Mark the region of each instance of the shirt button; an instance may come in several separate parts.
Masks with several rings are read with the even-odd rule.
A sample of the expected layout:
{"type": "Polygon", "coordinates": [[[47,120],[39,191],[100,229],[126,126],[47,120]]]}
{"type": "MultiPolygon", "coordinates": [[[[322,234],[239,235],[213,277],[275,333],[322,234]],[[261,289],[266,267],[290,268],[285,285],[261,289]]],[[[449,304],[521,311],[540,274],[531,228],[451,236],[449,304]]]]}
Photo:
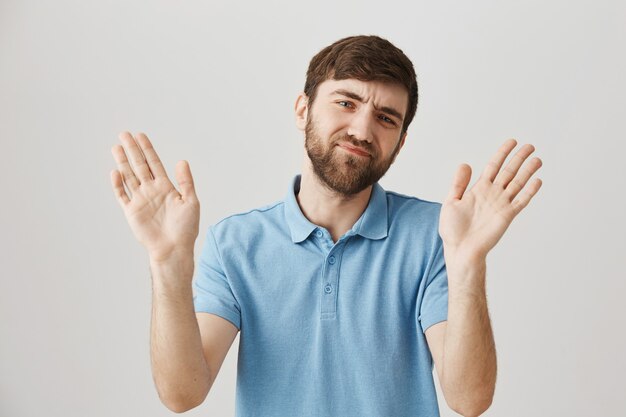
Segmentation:
{"type": "Polygon", "coordinates": [[[324,291],[328,294],[330,294],[332,292],[332,288],[330,284],[328,284],[324,287],[324,291]]]}
{"type": "Polygon", "coordinates": [[[328,260],[330,264],[334,264],[335,262],[335,258],[334,256],[330,256],[328,260]]]}
{"type": "Polygon", "coordinates": [[[322,231],[318,230],[317,232],[316,230],[316,236],[318,237],[322,237],[323,234],[322,231]]]}

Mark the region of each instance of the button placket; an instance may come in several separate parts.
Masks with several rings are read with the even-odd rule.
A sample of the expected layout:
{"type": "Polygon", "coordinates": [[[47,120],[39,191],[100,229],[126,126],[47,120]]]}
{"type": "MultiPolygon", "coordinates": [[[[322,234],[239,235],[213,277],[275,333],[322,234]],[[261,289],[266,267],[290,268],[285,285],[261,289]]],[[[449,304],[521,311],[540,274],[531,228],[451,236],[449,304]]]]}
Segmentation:
{"type": "Polygon", "coordinates": [[[315,230],[313,234],[314,234],[318,241],[320,245],[320,247],[327,251],[331,251],[333,247],[333,242],[327,237],[328,235],[322,230],[318,228],[319,229],[315,230]]]}
{"type": "Polygon", "coordinates": [[[344,246],[342,243],[332,248],[325,260],[324,272],[322,279],[322,287],[321,318],[324,319],[333,319],[336,315],[337,291],[336,292],[339,276],[339,270],[340,262],[339,262],[344,246]]]}

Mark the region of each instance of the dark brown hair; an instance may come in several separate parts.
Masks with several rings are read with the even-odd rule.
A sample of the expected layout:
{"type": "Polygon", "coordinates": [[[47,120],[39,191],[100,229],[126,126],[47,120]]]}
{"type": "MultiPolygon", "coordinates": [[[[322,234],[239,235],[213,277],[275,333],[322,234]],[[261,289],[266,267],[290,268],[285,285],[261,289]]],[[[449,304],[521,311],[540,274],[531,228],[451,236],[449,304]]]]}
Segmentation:
{"type": "Polygon", "coordinates": [[[319,84],[328,79],[341,80],[350,78],[365,81],[379,81],[396,83],[404,86],[408,93],[408,104],[402,127],[402,134],[406,131],[416,112],[418,100],[418,89],[415,71],[412,63],[406,55],[401,50],[385,39],[374,35],[360,35],[343,38],[324,48],[313,57],[308,67],[304,91],[309,99],[309,107],[313,104],[319,84]]]}

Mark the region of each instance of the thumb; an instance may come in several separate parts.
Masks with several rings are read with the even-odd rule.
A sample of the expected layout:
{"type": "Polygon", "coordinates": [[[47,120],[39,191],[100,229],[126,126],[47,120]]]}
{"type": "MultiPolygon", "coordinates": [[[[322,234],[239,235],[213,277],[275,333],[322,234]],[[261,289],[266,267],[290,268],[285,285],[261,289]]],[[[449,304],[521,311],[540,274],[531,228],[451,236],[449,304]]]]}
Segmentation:
{"type": "Polygon", "coordinates": [[[469,183],[471,178],[472,170],[469,165],[464,163],[460,165],[456,172],[450,191],[447,197],[447,201],[452,201],[461,199],[469,183]]]}
{"type": "Polygon", "coordinates": [[[182,160],[177,163],[175,169],[175,176],[180,189],[183,200],[194,199],[198,199],[195,192],[194,183],[189,164],[186,160],[182,160]]]}

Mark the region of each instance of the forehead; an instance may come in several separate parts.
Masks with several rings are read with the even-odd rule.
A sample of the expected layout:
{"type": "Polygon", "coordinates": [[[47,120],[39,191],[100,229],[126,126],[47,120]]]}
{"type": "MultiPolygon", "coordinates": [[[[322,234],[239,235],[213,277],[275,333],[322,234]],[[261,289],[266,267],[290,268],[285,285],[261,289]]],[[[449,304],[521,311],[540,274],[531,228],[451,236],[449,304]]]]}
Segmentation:
{"type": "Polygon", "coordinates": [[[408,100],[408,93],[402,84],[377,81],[363,81],[355,79],[335,80],[330,79],[319,84],[317,94],[319,96],[330,96],[337,90],[346,90],[355,93],[361,97],[367,102],[373,100],[373,104],[377,107],[387,106],[395,108],[405,114],[408,100]]]}

